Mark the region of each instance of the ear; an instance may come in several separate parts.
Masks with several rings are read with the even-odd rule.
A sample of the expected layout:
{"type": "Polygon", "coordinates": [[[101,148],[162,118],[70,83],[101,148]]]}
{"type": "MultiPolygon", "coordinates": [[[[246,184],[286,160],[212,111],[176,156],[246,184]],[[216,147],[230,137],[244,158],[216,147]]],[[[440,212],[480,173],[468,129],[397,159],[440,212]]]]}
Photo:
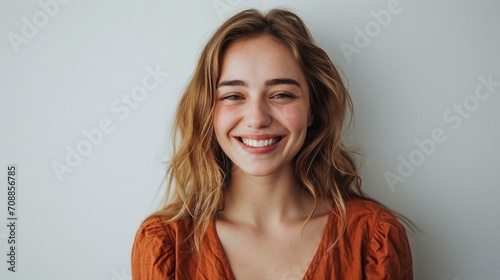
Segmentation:
{"type": "Polygon", "coordinates": [[[311,108],[309,111],[307,126],[309,127],[313,124],[314,118],[313,114],[312,113],[311,108]]]}

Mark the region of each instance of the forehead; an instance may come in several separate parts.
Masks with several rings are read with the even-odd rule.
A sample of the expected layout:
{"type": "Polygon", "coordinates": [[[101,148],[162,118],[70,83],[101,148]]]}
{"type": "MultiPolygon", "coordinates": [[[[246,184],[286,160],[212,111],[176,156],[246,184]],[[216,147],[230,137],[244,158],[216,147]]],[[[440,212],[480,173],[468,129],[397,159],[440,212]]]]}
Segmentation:
{"type": "Polygon", "coordinates": [[[267,35],[253,37],[236,41],[227,48],[223,56],[221,67],[221,72],[220,79],[243,79],[245,76],[257,79],[281,78],[286,77],[300,80],[300,82],[305,83],[305,78],[302,70],[295,58],[291,50],[276,39],[267,35]]]}

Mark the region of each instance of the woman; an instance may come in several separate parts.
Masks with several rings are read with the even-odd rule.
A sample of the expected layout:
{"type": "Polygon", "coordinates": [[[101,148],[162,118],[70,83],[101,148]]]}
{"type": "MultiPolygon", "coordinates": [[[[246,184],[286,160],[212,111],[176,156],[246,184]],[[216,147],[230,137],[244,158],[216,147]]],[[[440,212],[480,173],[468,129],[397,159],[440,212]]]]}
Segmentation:
{"type": "Polygon", "coordinates": [[[176,114],[174,140],[178,140],[168,169],[169,187],[164,208],[146,220],[138,231],[132,253],[133,279],[392,279],[412,279],[411,255],[404,228],[393,215],[379,204],[362,196],[361,181],[352,154],[344,147],[342,127],[348,111],[353,106],[340,76],[325,52],[315,45],[309,32],[298,16],[286,10],[272,10],[264,15],[255,10],[246,10],[232,17],[216,31],[201,54],[194,76],[184,92],[176,114]]]}

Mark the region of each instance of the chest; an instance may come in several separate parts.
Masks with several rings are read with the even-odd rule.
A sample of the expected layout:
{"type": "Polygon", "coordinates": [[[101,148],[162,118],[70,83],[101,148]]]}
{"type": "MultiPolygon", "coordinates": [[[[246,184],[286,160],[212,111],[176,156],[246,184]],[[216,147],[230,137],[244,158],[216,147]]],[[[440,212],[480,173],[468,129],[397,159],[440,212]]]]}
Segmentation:
{"type": "Polygon", "coordinates": [[[217,226],[217,233],[229,267],[237,280],[254,279],[302,279],[311,269],[311,262],[316,258],[320,258],[323,253],[327,248],[322,243],[326,221],[322,223],[318,223],[318,226],[313,225],[306,231],[302,232],[300,227],[288,230],[282,231],[276,234],[259,234],[253,231],[239,228],[220,223],[217,226]]]}

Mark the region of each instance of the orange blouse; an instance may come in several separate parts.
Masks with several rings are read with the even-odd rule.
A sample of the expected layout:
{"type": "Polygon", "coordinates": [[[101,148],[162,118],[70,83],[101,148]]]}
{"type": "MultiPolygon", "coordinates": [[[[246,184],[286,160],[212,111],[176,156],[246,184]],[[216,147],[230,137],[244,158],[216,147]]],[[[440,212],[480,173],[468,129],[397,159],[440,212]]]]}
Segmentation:
{"type": "MultiPolygon", "coordinates": [[[[381,206],[376,203],[358,198],[352,198],[347,203],[347,228],[338,243],[333,249],[329,249],[337,236],[340,223],[336,215],[332,212],[329,216],[326,228],[319,246],[308,267],[297,267],[283,275],[283,279],[334,279],[349,280],[353,279],[394,280],[404,280],[413,279],[411,254],[405,230],[396,218],[381,206]]],[[[235,279],[217,234],[214,220],[210,223],[201,245],[201,255],[197,261],[184,241],[191,231],[189,223],[184,220],[168,223],[164,217],[154,217],[145,221],[139,229],[136,236],[132,251],[132,275],[134,280],[154,280],[177,279],[181,280],[202,279],[235,279]]]]}

